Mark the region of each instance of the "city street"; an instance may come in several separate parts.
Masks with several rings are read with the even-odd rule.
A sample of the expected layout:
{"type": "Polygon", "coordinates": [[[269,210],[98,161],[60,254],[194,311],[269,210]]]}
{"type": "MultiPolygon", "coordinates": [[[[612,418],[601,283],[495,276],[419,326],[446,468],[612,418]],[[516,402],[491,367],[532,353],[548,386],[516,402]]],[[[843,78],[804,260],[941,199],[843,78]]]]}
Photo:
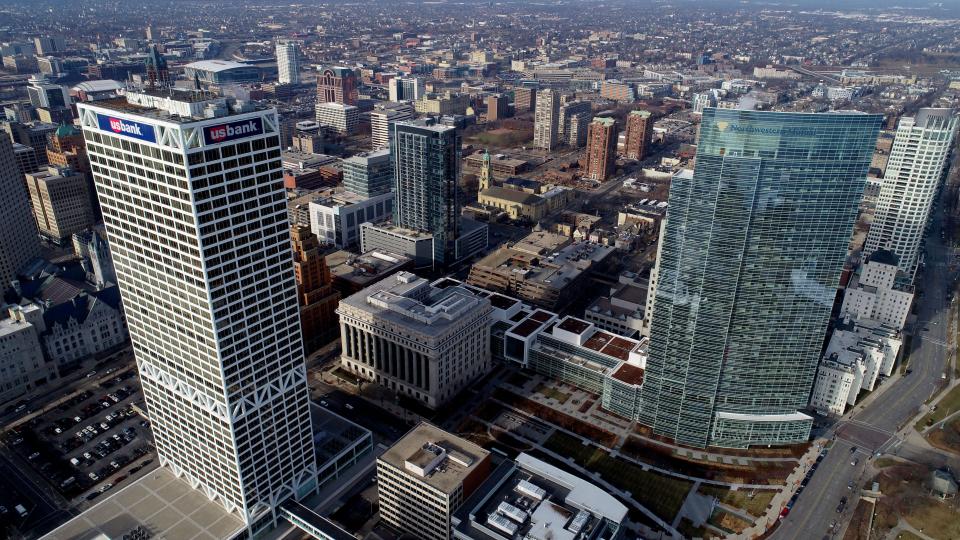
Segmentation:
{"type": "MultiPolygon", "coordinates": [[[[947,263],[949,250],[940,236],[943,211],[937,206],[926,242],[926,269],[916,280],[924,294],[916,298],[917,317],[908,358],[909,374],[893,377],[864,405],[859,405],[833,428],[837,441],[772,538],[779,540],[803,540],[828,536],[829,523],[837,517],[836,509],[842,496],[851,498],[842,515],[842,525],[850,518],[856,505],[857,490],[847,490],[848,482],[854,481],[858,490],[866,480],[864,474],[867,461],[877,452],[896,452],[901,449],[897,432],[918,414],[926,401],[948,381],[941,378],[948,367],[948,309],[950,302],[946,297],[952,282],[947,263]],[[850,465],[856,459],[858,464],[850,465]]],[[[911,460],[919,457],[915,448],[909,447],[911,460]]],[[[834,530],[842,531],[845,525],[834,530]]]]}

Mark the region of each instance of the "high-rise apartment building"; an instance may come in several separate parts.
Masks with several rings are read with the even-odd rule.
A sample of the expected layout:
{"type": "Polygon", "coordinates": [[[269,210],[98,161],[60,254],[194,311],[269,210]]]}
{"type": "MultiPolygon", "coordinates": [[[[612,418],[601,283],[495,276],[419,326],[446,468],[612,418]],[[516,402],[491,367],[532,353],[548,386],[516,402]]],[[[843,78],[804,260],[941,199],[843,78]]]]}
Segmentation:
{"type": "Polygon", "coordinates": [[[323,69],[318,79],[317,86],[317,104],[332,102],[347,105],[356,105],[358,98],[358,83],[356,75],[352,69],[345,67],[333,67],[323,69]]]}
{"type": "Polygon", "coordinates": [[[659,435],[689,446],[747,447],[751,445],[796,443],[808,440],[812,418],[800,412],[807,403],[882,116],[854,113],[805,114],[705,108],[693,175],[676,175],[671,183],[669,211],[660,247],[659,266],[639,421],[659,435]]]}
{"type": "Polygon", "coordinates": [[[0,203],[3,207],[2,218],[3,233],[0,238],[0,283],[5,288],[15,279],[18,271],[33,258],[39,255],[40,248],[36,223],[31,212],[30,199],[24,184],[23,177],[16,162],[11,142],[5,134],[0,134],[0,203]]]}
{"type": "Polygon", "coordinates": [[[342,366],[362,379],[376,383],[418,401],[431,408],[437,408],[453,398],[471,383],[488,372],[492,366],[490,351],[491,307],[490,300],[459,286],[440,288],[410,272],[402,271],[342,300],[338,309],[343,349],[341,360],[342,366]]]}
{"type": "Polygon", "coordinates": [[[389,148],[390,134],[390,123],[413,119],[415,115],[414,106],[410,103],[402,102],[400,103],[378,103],[370,114],[371,134],[371,146],[373,150],[377,150],[389,148]]]}
{"type": "Polygon", "coordinates": [[[587,137],[587,149],[584,157],[585,163],[585,177],[591,180],[602,182],[608,180],[615,168],[618,132],[616,121],[612,118],[600,117],[594,119],[589,125],[587,137]]]}
{"type": "Polygon", "coordinates": [[[651,115],[648,111],[638,110],[630,112],[627,118],[625,149],[624,155],[629,159],[640,160],[644,160],[647,154],[647,149],[651,136],[651,130],[649,124],[651,115]]]}
{"type": "Polygon", "coordinates": [[[486,98],[487,115],[486,117],[488,121],[494,121],[503,119],[509,116],[509,101],[507,97],[501,94],[494,94],[496,95],[491,95],[486,98]]]}
{"type": "Polygon", "coordinates": [[[85,175],[73,171],[68,168],[49,167],[45,170],[28,173],[25,177],[35,218],[40,234],[59,244],[70,240],[73,234],[89,228],[93,223],[93,212],[88,184],[85,175]]]}
{"type": "Polygon", "coordinates": [[[557,140],[573,148],[578,148],[582,147],[587,143],[588,129],[592,116],[592,104],[588,101],[570,101],[560,106],[559,111],[560,116],[557,125],[557,140]]]}
{"type": "Polygon", "coordinates": [[[394,183],[392,160],[388,149],[382,149],[377,151],[355,155],[342,161],[343,171],[343,183],[346,190],[367,198],[383,194],[392,191],[394,183]]]}
{"type": "Polygon", "coordinates": [[[551,150],[555,148],[558,142],[558,130],[560,99],[559,93],[551,88],[538,91],[536,98],[534,132],[533,147],[545,150],[551,150]]]}
{"type": "Polygon", "coordinates": [[[331,274],[324,257],[324,253],[316,236],[311,231],[309,226],[297,225],[290,229],[294,266],[300,310],[300,322],[305,350],[308,355],[322,346],[337,335],[337,320],[335,311],[340,298],[339,293],[333,289],[331,274]]]}
{"type": "Polygon", "coordinates": [[[281,84],[299,84],[300,80],[300,64],[298,47],[296,42],[286,41],[278,41],[276,45],[276,56],[278,68],[278,82],[281,84]]]}
{"type": "Polygon", "coordinates": [[[391,151],[394,163],[395,193],[394,222],[404,228],[431,233],[433,237],[434,249],[434,260],[441,264],[453,262],[456,258],[456,242],[460,235],[460,192],[458,184],[460,175],[461,137],[454,127],[438,125],[428,119],[395,123],[392,127],[392,146],[391,151]]]}
{"type": "Polygon", "coordinates": [[[290,240],[282,172],[276,110],[204,94],[149,90],[128,92],[124,104],[79,104],[80,115],[133,345],[161,465],[242,519],[250,536],[277,522],[276,507],[286,500],[315,492],[317,483],[295,277],[291,263],[290,240]]]}
{"type": "Polygon", "coordinates": [[[417,101],[426,95],[424,79],[417,77],[394,77],[388,81],[388,94],[390,102],[409,101],[417,101]]]}
{"type": "Polygon", "coordinates": [[[898,267],[909,276],[913,276],[920,260],[920,247],[936,194],[948,164],[948,159],[957,131],[958,117],[952,109],[921,108],[914,117],[905,117],[900,120],[892,146],[881,186],[874,218],[867,236],[864,251],[866,256],[879,249],[889,249],[898,259],[898,267]]]}
{"type": "Polygon", "coordinates": [[[514,90],[514,110],[515,114],[519,114],[531,111],[535,111],[536,105],[536,98],[537,90],[533,88],[520,87],[514,90]]]}
{"type": "Polygon", "coordinates": [[[861,321],[873,320],[900,331],[904,329],[914,297],[911,286],[899,282],[900,273],[896,256],[888,250],[881,249],[873,252],[850,280],[844,292],[844,297],[840,312],[842,316],[851,316],[861,321]]]}

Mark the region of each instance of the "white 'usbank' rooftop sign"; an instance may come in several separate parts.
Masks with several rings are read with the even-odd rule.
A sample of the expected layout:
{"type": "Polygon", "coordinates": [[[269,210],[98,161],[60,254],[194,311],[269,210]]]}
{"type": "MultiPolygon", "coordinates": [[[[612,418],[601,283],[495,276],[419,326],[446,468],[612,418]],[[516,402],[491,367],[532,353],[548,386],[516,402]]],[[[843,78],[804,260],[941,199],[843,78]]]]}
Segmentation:
{"type": "MultiPolygon", "coordinates": [[[[262,118],[251,118],[233,122],[202,127],[205,144],[216,144],[262,134],[264,131],[262,118]]],[[[154,126],[145,123],[97,113],[97,118],[99,129],[106,131],[148,142],[156,142],[156,134],[154,126]]]]}
{"type": "Polygon", "coordinates": [[[143,123],[101,114],[97,114],[98,125],[101,130],[107,131],[148,142],[156,142],[155,130],[153,126],[143,123]]]}

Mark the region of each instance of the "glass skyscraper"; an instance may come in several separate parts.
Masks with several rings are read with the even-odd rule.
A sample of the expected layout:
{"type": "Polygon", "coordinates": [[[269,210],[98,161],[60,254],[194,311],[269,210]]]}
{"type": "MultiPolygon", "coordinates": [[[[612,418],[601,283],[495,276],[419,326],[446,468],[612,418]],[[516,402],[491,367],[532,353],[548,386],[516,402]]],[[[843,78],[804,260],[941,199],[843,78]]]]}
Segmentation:
{"type": "Polygon", "coordinates": [[[799,411],[807,402],[882,116],[848,112],[817,114],[704,109],[694,173],[676,176],[671,186],[652,321],[650,351],[643,389],[640,422],[653,428],[654,433],[691,446],[741,447],[802,442],[808,438],[812,419],[799,411]]]}
{"type": "Polygon", "coordinates": [[[397,122],[391,125],[391,149],[394,166],[395,190],[396,199],[394,217],[396,224],[405,228],[433,234],[434,260],[440,264],[451,264],[457,257],[457,241],[460,235],[460,205],[458,181],[461,152],[461,137],[454,127],[437,124],[431,119],[397,122]]]}

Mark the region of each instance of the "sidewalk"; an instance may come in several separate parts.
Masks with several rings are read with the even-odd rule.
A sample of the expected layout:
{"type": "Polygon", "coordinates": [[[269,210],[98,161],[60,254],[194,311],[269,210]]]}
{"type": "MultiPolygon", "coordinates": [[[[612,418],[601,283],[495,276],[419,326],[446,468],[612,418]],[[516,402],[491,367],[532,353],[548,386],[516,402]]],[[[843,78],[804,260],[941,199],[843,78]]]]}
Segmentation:
{"type": "Polygon", "coordinates": [[[766,513],[754,522],[754,525],[746,529],[742,533],[729,537],[736,539],[752,539],[764,534],[779,518],[780,513],[799,488],[801,482],[815,461],[821,450],[827,443],[827,439],[818,439],[811,446],[805,455],[801,457],[799,466],[789,475],[783,488],[774,496],[766,513]]]}

